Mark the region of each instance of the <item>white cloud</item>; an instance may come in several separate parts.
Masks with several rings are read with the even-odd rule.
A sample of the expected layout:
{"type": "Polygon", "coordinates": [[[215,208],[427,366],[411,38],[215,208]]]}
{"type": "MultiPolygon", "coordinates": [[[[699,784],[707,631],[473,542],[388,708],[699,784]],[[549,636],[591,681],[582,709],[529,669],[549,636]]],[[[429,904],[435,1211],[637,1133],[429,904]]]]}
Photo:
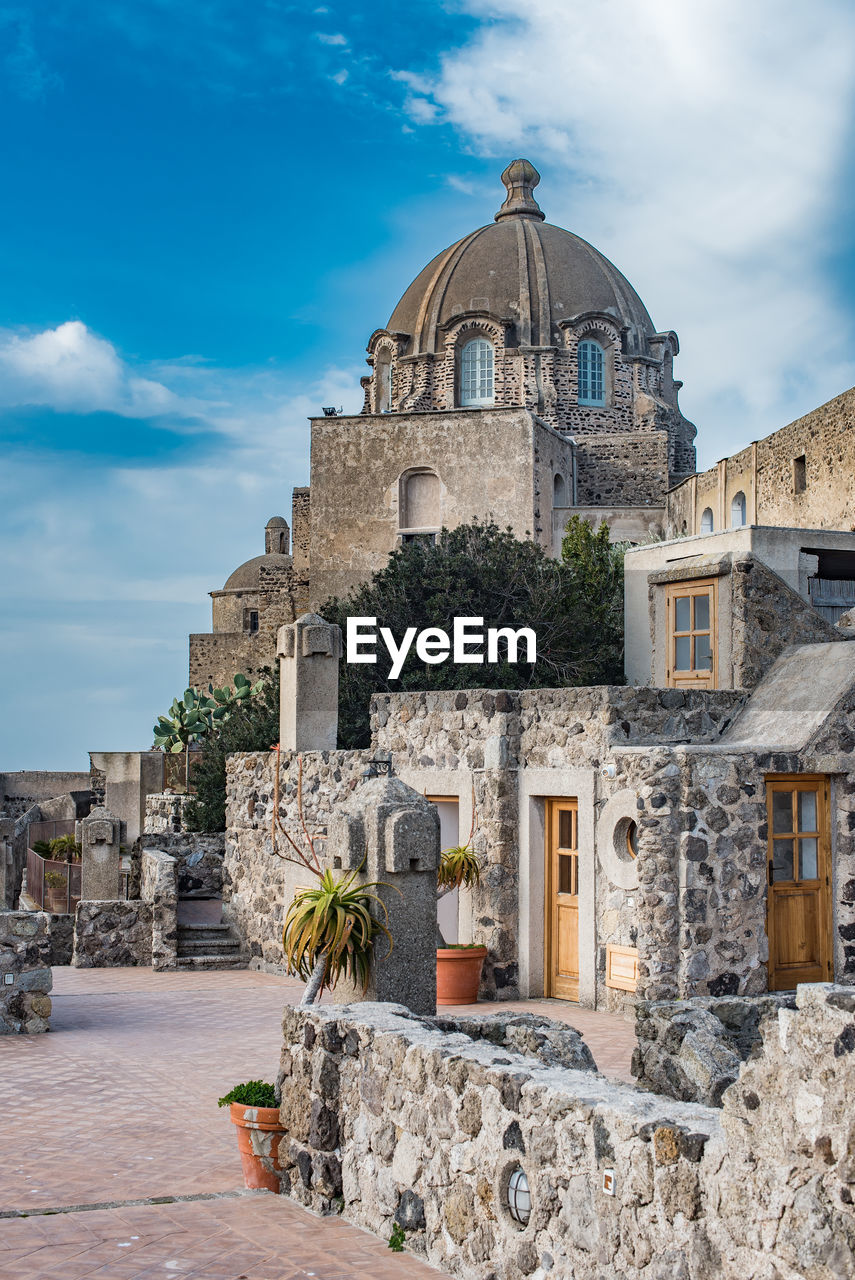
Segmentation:
{"type": "Polygon", "coordinates": [[[268,447],[287,424],[303,426],[307,417],[318,412],[322,403],[342,404],[351,412],[361,409],[362,397],[359,385],[360,369],[330,369],[295,393],[292,372],[263,368],[224,369],[210,365],[202,356],[190,355],[138,365],[122,357],[114,345],[77,319],[34,334],[0,329],[0,409],[32,405],[75,414],[109,412],[125,417],[167,420],[171,430],[196,431],[202,426],[236,442],[244,455],[268,447]]]}
{"type": "Polygon", "coordinates": [[[706,463],[753,436],[762,435],[842,390],[855,380],[851,316],[841,315],[826,274],[824,257],[847,149],[855,79],[855,10],[837,0],[817,0],[810,12],[772,0],[693,0],[463,0],[467,10],[485,20],[469,43],[444,55],[437,75],[397,73],[410,90],[405,107],[415,123],[453,124],[474,151],[496,155],[500,163],[526,153],[545,174],[538,193],[549,219],[578,232],[606,252],[637,286],[659,326],[677,328],[683,344],[677,372],[685,380],[684,408],[698,423],[706,463]],[[822,341],[822,360],[805,362],[805,345],[822,341]]]}
{"type": "Polygon", "coordinates": [[[345,47],[348,43],[347,37],[340,33],[335,33],[331,34],[325,33],[316,33],[317,39],[322,43],[329,46],[345,47]]]}
{"type": "Polygon", "coordinates": [[[36,405],[77,413],[108,411],[130,417],[153,417],[175,412],[181,407],[176,397],[163,384],[135,373],[121,358],[112,343],[93,333],[78,319],[35,334],[0,331],[0,407],[36,405]]]}

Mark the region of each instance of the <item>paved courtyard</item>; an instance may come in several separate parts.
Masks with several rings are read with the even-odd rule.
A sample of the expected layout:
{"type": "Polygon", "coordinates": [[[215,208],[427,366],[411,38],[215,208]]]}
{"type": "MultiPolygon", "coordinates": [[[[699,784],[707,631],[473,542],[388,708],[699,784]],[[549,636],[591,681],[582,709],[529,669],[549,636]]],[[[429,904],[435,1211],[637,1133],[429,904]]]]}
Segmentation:
{"type": "MultiPolygon", "coordinates": [[[[243,1191],[235,1137],[226,1109],[218,1110],[215,1100],[241,1079],[275,1077],[278,1062],[282,1006],[299,998],[301,985],[276,976],[245,971],[156,974],[147,969],[55,970],[52,1032],[36,1037],[4,1037],[0,1043],[4,1104],[0,1116],[0,1275],[3,1280],[133,1280],[176,1276],[216,1280],[264,1280],[425,1279],[438,1273],[408,1254],[391,1254],[385,1243],[336,1219],[319,1219],[282,1197],[243,1191]]],[[[561,1017],[580,1027],[604,1073],[627,1080],[633,1037],[630,1023],[550,1001],[514,1006],[561,1017]]]]}

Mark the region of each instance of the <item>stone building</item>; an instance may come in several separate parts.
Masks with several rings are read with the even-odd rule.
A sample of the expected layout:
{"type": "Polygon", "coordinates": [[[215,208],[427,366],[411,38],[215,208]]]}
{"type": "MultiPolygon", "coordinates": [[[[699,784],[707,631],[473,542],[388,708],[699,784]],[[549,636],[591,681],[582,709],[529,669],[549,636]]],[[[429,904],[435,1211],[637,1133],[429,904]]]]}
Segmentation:
{"type": "Polygon", "coordinates": [[[212,632],[191,634],[189,638],[189,686],[202,689],[232,685],[236,672],[252,677],[275,662],[276,636],[279,626],[294,619],[296,594],[294,568],[290,550],[290,532],[288,522],[282,516],[273,516],[265,527],[265,552],[239,566],[228,578],[221,589],[210,592],[212,603],[212,632]]]}
{"type": "Polygon", "coordinates": [[[667,498],[667,520],[669,536],[701,534],[749,525],[794,526],[803,529],[855,530],[855,387],[760,441],[756,441],[702,473],[690,477],[674,487],[667,498]]]}
{"type": "Polygon", "coordinates": [[[744,555],[729,562],[734,577],[730,653],[741,656],[742,687],[606,687],[506,692],[470,690],[376,695],[372,703],[372,743],[367,751],[306,750],[251,754],[229,758],[224,890],[225,909],[255,966],[282,966],[281,929],[288,903],[306,875],[276,857],[270,835],[274,818],[298,830],[296,774],[301,770],[306,824],[323,834],[342,804],[350,803],[377,759],[388,760],[397,777],[438,806],[446,846],[466,837],[475,810],[475,846],[484,861],[481,884],[458,897],[452,939],[488,947],[482,994],[487,999],[548,996],[619,1010],[641,1000],[670,1000],[701,996],[751,996],[808,982],[855,982],[855,648],[850,627],[835,628],[783,581],[781,600],[774,599],[775,574],[755,557],[744,555]],[[775,642],[764,653],[770,610],[775,642]],[[758,581],[757,591],[735,583],[758,581]]]}
{"type": "Polygon", "coordinates": [[[288,557],[288,526],[279,516],[266,527],[266,554],[242,565],[213,596],[213,632],[190,637],[190,685],[227,684],[238,670],[250,675],[272,661],[276,627],[365,582],[400,544],[476,519],[491,519],[559,556],[565,524],[573,513],[609,524],[612,538],[637,542],[664,530],[667,490],[695,470],[694,427],[680,413],[672,363],[680,348],[674,331],[658,332],[632,284],[601,253],[573,233],[548,223],[533,194],[540,177],[529,161],[515,160],[502,175],[507,197],[490,224],[477,229],[436,256],[407,288],[385,326],[369,339],[363,410],[359,415],[341,415],[330,409],[311,421],[310,485],[292,491],[293,558],[288,557]]]}
{"type": "Polygon", "coordinates": [[[640,298],[624,276],[599,252],[574,234],[547,223],[533,193],[540,177],[529,161],[515,160],[501,175],[508,195],[491,223],[474,231],[435,257],[408,287],[384,328],[375,331],[369,342],[363,411],[354,417],[331,414],[311,420],[310,532],[308,554],[309,596],[313,608],[365,581],[404,540],[435,536],[441,527],[489,517],[557,553],[565,525],[572,511],[609,521],[614,536],[638,541],[663,525],[668,486],[695,470],[694,428],[680,413],[672,363],[680,347],[674,331],[657,332],[640,298]]]}

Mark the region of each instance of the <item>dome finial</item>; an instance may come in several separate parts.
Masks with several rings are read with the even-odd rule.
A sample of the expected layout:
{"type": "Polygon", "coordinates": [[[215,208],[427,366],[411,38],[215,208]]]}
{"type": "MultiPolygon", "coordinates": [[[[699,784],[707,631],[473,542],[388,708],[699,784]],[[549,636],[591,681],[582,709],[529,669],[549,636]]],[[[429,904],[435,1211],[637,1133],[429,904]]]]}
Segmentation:
{"type": "Polygon", "coordinates": [[[540,174],[528,160],[516,159],[510,163],[501,176],[508,193],[505,202],[493,218],[497,222],[508,217],[525,217],[541,220],[545,220],[545,215],[534,198],[533,191],[540,181],[540,174]]]}

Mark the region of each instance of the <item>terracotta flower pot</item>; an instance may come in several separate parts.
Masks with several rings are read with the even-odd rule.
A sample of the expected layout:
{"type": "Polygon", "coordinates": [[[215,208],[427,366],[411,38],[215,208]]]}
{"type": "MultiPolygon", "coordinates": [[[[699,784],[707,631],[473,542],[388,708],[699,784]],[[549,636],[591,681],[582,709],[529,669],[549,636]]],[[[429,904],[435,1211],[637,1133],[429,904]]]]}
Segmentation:
{"type": "Polygon", "coordinates": [[[246,1188],[263,1189],[279,1194],[281,1189],[280,1179],[275,1172],[280,1169],[278,1154],[280,1141],[285,1131],[280,1122],[279,1109],[275,1107],[248,1107],[242,1104],[232,1103],[230,1107],[230,1119],[237,1128],[238,1143],[246,1188]]]}
{"type": "Polygon", "coordinates": [[[473,947],[453,947],[437,949],[437,1004],[441,1006],[472,1004],[477,1002],[483,964],[487,953],[487,948],[483,946],[473,947]]]}

